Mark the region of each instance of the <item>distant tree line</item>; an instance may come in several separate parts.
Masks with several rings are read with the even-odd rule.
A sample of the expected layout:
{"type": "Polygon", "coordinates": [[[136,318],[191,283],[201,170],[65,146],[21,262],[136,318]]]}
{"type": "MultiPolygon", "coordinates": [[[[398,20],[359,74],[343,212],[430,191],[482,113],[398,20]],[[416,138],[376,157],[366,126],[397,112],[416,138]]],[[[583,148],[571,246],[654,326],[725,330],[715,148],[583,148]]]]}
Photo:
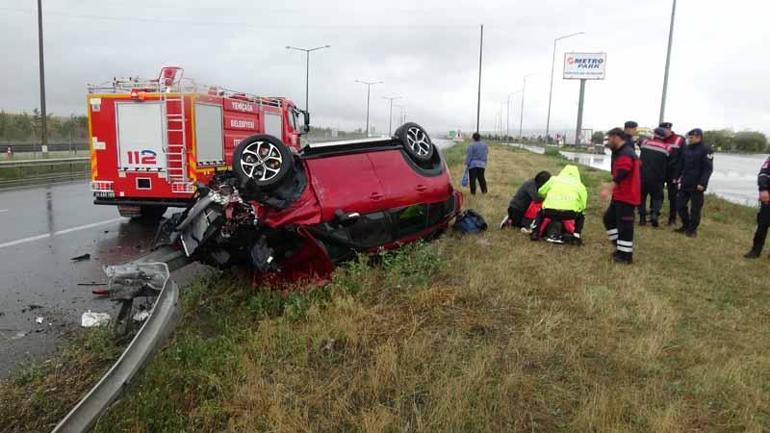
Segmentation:
{"type": "Polygon", "coordinates": [[[755,131],[746,131],[736,132],[726,129],[720,130],[710,130],[704,131],[704,140],[713,147],[716,151],[728,152],[751,153],[764,153],[770,151],[767,138],[763,133],[755,131]]]}
{"type": "MultiPolygon", "coordinates": [[[[41,142],[42,116],[36,108],[32,113],[10,113],[0,110],[0,142],[7,143],[37,143],[41,142]]],[[[84,143],[88,141],[87,117],[82,115],[71,115],[67,117],[48,114],[47,119],[48,136],[49,142],[61,142],[84,143]]]]}

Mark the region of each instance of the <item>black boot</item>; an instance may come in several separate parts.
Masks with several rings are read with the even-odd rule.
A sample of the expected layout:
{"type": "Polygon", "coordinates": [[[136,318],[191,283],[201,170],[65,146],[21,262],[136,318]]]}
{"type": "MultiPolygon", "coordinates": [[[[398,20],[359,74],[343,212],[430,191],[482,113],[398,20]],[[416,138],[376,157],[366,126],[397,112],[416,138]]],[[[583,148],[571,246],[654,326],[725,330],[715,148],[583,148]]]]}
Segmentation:
{"type": "Polygon", "coordinates": [[[631,264],[633,263],[632,254],[619,251],[616,251],[613,255],[613,262],[619,264],[631,264]]]}
{"type": "Polygon", "coordinates": [[[659,223],[657,219],[652,219],[651,221],[651,225],[653,228],[657,228],[659,227],[659,223]]]}
{"type": "Polygon", "coordinates": [[[761,249],[752,248],[752,249],[743,256],[744,258],[751,259],[760,257],[761,253],[761,249]]]}
{"type": "Polygon", "coordinates": [[[676,217],[669,217],[668,222],[668,226],[675,226],[676,224],[676,217]]]}

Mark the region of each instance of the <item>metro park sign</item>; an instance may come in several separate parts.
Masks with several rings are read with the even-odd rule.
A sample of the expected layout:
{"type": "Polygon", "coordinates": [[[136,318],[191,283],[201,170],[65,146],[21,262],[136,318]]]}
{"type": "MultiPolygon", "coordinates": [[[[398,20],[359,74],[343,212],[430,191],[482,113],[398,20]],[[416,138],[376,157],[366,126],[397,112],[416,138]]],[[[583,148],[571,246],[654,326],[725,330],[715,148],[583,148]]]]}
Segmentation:
{"type": "Polygon", "coordinates": [[[565,53],[564,64],[564,79],[577,79],[600,80],[605,79],[606,53],[565,53]]]}

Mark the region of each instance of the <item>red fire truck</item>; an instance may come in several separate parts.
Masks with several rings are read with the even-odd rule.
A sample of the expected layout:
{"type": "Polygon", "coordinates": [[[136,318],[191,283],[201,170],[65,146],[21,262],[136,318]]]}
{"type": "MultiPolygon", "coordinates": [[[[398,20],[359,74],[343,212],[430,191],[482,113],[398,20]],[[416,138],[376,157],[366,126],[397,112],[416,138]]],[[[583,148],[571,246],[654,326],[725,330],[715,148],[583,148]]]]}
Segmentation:
{"type": "Polygon", "coordinates": [[[190,202],[197,182],[207,183],[214,173],[228,169],[232,162],[233,150],[242,139],[257,134],[268,134],[279,138],[295,152],[300,148],[300,134],[309,128],[309,113],[299,110],[289,99],[276,97],[261,97],[214,86],[203,86],[183,77],[183,68],[175,66],[162,67],[158,79],[144,80],[136,78],[117,79],[105,84],[88,86],[88,111],[91,164],[91,188],[95,198],[94,204],[116,205],[121,216],[132,217],[160,218],[168,207],[186,207],[190,202]],[[304,119],[304,125],[297,125],[300,114],[304,119]]]}

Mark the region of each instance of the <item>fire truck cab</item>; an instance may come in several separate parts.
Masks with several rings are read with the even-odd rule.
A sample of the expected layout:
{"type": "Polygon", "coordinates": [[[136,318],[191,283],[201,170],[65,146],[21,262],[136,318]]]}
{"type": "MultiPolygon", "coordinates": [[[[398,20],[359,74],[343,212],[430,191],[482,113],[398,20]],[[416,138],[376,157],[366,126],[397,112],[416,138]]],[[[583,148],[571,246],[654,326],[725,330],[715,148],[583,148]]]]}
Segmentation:
{"type": "Polygon", "coordinates": [[[298,109],[292,101],[278,97],[262,97],[211,86],[203,86],[183,77],[183,68],[175,66],[162,67],[158,79],[143,80],[137,78],[119,79],[100,85],[89,85],[87,98],[91,163],[91,189],[95,197],[94,204],[116,205],[121,216],[129,217],[160,218],[168,207],[185,207],[191,202],[196,183],[207,183],[216,172],[231,168],[233,152],[240,141],[255,134],[268,134],[280,138],[294,153],[300,149],[300,135],[309,129],[309,113],[298,109]],[[299,116],[304,117],[304,125],[298,125],[299,116]]]}

